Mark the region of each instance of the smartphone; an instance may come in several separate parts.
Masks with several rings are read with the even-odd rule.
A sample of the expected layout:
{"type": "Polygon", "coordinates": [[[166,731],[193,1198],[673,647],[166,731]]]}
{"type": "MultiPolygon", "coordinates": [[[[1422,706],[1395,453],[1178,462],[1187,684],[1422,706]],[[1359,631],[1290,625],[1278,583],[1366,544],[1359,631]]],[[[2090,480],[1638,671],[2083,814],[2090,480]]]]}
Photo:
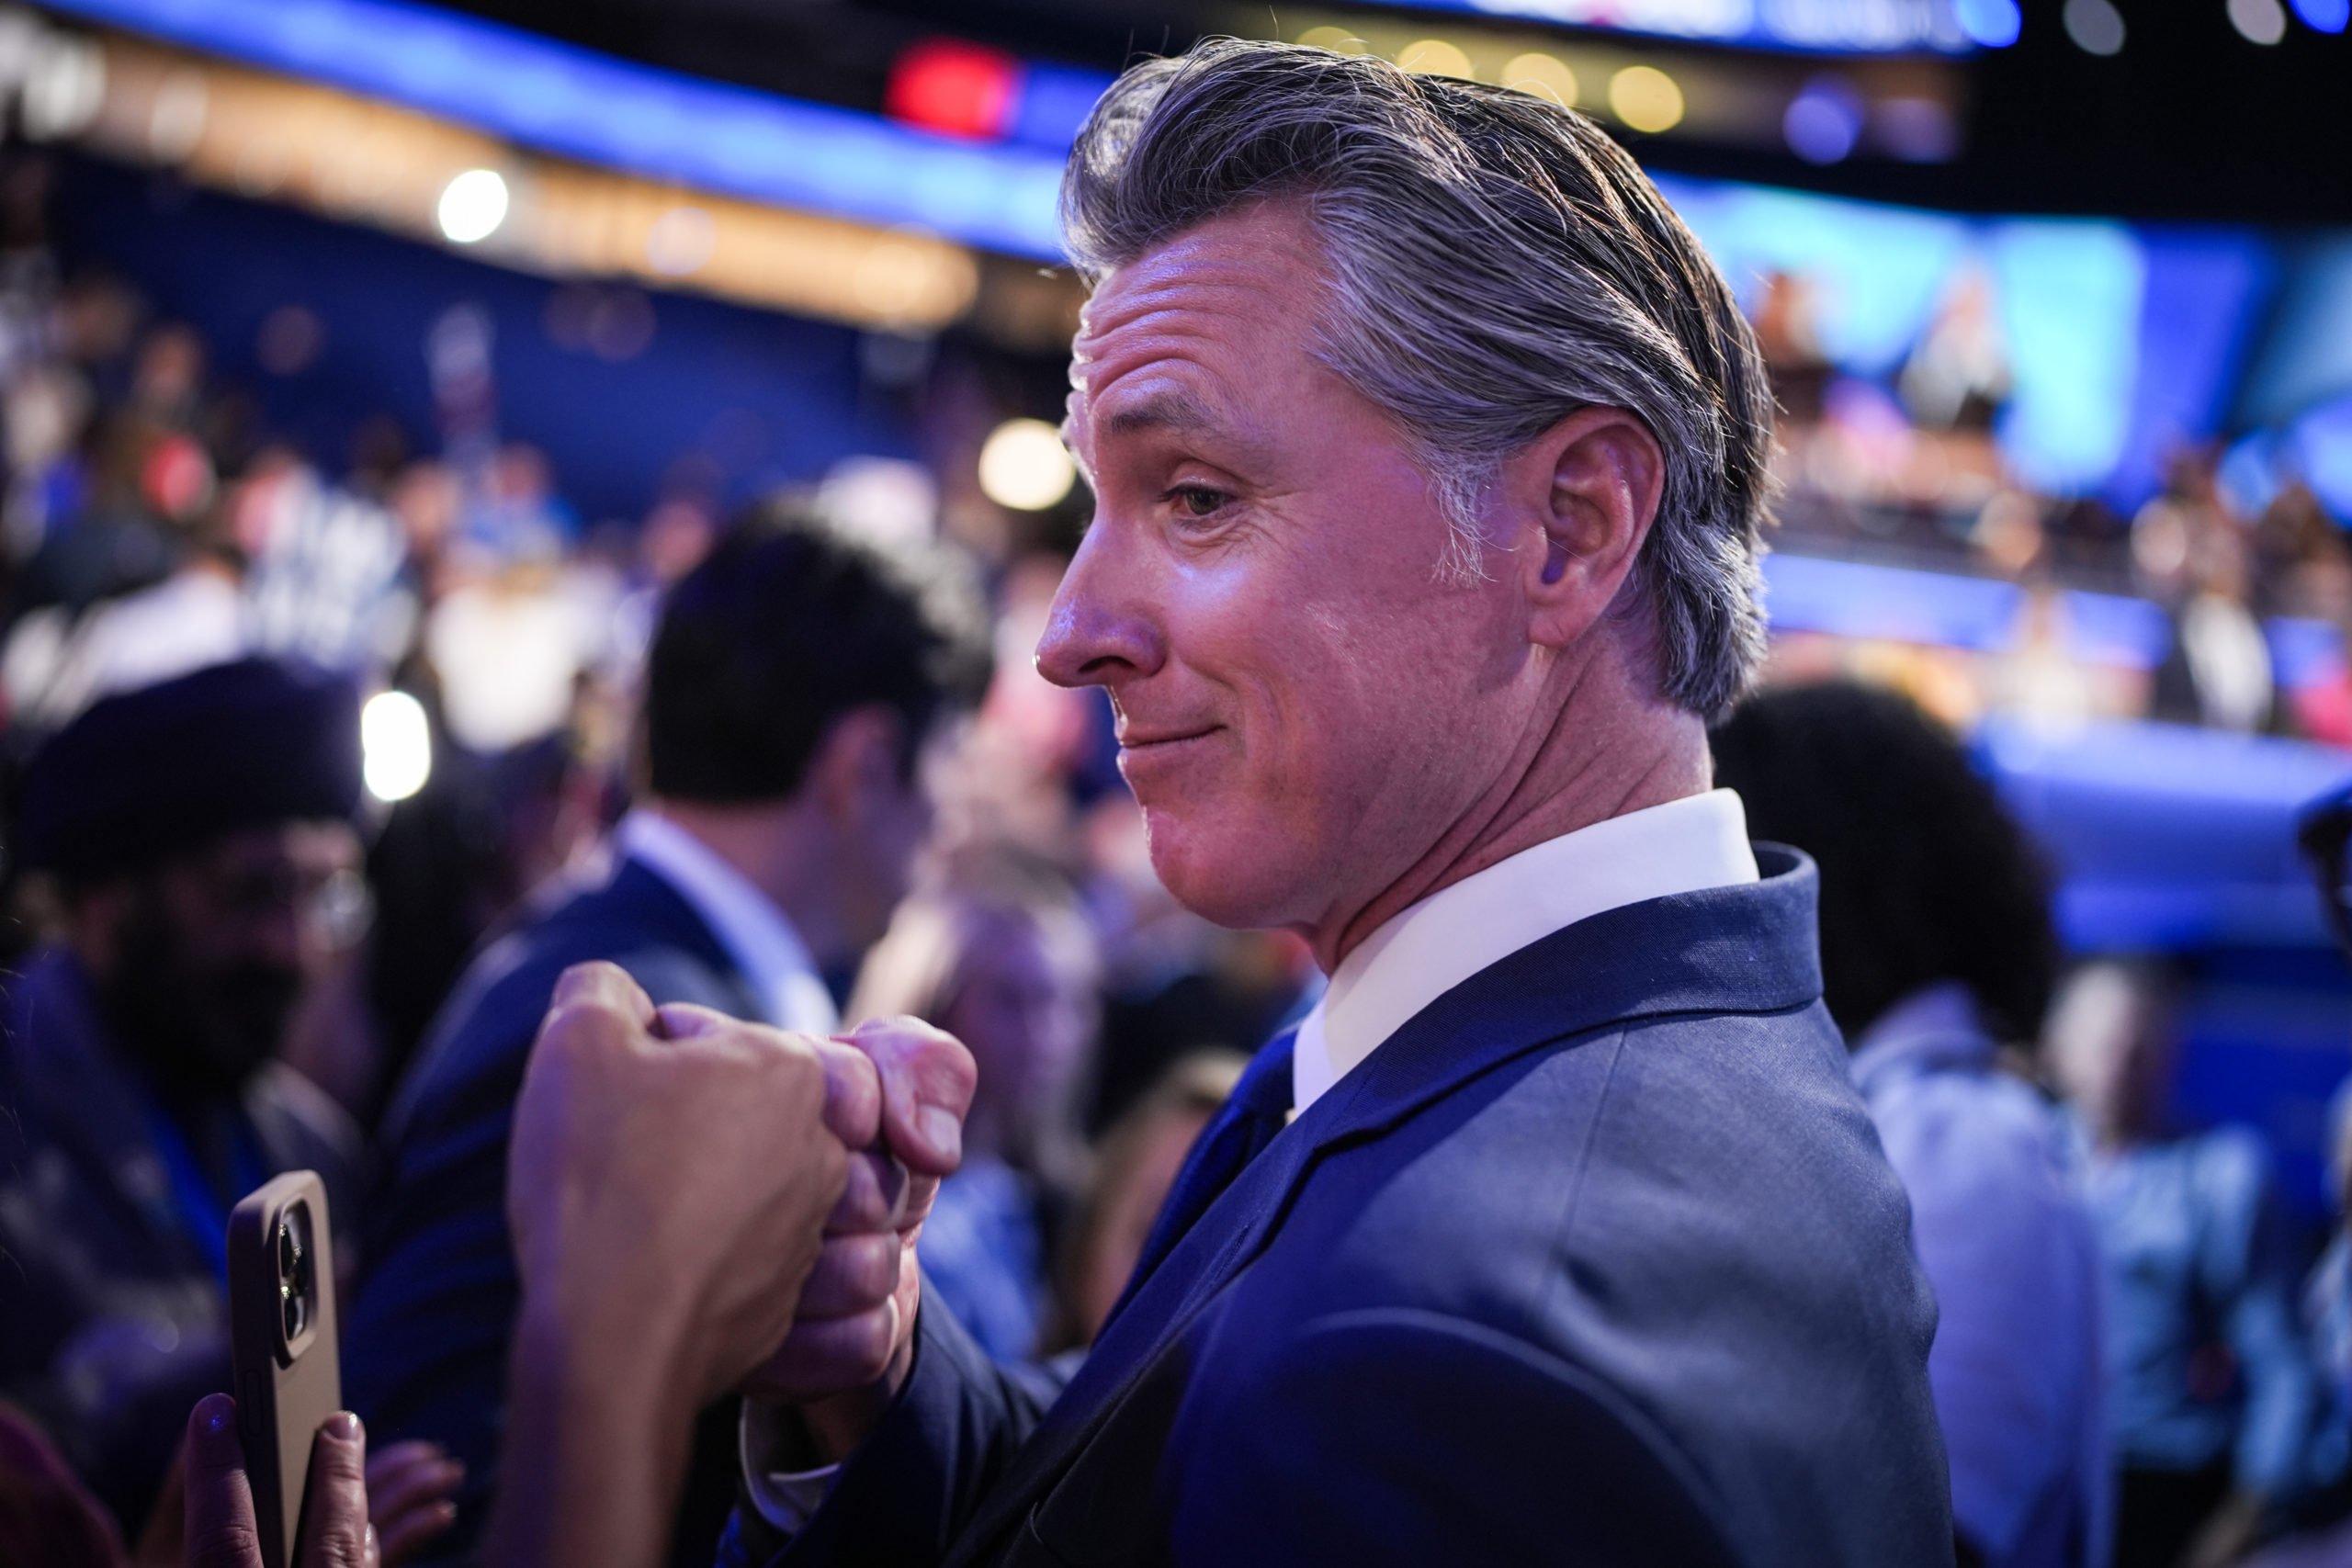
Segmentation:
{"type": "Polygon", "coordinates": [[[313,1440],[322,1424],[341,1407],[336,1314],[326,1191],[317,1173],[301,1169],[277,1177],[238,1202],[229,1219],[227,1242],[237,1422],[253,1493],[264,1568],[287,1568],[297,1542],[313,1440]]]}

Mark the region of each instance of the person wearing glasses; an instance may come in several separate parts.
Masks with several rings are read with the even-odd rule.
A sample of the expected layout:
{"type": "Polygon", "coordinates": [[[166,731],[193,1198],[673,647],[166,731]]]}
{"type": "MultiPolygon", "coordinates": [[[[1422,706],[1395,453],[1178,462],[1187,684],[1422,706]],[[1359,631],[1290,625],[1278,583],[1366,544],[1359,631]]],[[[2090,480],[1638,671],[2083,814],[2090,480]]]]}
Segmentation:
{"type": "Polygon", "coordinates": [[[230,1382],[224,1222],[238,1198],[282,1170],[319,1171],[339,1220],[355,1214],[357,1132],[324,1093],[275,1058],[298,998],[367,924],[356,820],[361,801],[358,695],[347,683],[274,661],[247,659],[101,700],[51,738],[30,760],[10,849],[54,889],[56,931],[7,984],[0,1076],[0,1396],[27,1411],[133,1537],[154,1506],[188,1404],[230,1382]]]}

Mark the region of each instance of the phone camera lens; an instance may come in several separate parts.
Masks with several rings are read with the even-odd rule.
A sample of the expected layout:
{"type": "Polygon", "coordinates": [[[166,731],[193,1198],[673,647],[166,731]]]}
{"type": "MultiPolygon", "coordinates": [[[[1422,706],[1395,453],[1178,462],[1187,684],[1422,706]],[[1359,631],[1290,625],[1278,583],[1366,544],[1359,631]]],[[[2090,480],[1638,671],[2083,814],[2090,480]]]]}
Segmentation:
{"type": "Polygon", "coordinates": [[[302,1244],[292,1217],[282,1217],[277,1230],[277,1249],[282,1320],[286,1337],[289,1342],[307,1329],[309,1316],[308,1299],[312,1287],[313,1263],[302,1244]]]}

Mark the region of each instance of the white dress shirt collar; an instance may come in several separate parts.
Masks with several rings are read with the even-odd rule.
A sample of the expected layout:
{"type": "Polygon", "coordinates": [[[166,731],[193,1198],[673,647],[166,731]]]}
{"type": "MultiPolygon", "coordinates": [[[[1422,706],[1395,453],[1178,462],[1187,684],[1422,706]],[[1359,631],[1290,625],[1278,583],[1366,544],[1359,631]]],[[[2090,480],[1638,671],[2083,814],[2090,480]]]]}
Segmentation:
{"type": "Polygon", "coordinates": [[[619,852],[653,873],[684,899],[729,953],[762,1003],[768,1024],[802,1032],[830,1036],[841,1028],[837,1009],[798,933],[780,909],[734,867],[676,822],[643,807],[628,813],[615,832],[619,852]]]}
{"type": "Polygon", "coordinates": [[[1613,908],[1671,895],[1759,880],[1738,795],[1724,788],[1609,818],[1544,842],[1442,889],[1387,920],[1339,964],[1323,997],[1298,1027],[1293,1059],[1294,1104],[1300,1112],[1372,1054],[1396,1030],[1442,995],[1504,957],[1567,926],[1613,908]]]}

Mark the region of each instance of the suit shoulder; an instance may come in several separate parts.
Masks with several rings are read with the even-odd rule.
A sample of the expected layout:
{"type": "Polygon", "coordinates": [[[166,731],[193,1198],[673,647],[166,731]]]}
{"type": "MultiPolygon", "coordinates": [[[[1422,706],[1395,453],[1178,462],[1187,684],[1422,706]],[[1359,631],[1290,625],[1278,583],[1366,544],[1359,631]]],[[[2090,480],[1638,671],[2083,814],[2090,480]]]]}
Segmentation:
{"type": "Polygon", "coordinates": [[[1844,1562],[1916,1561],[1918,1542],[1949,1538],[1937,1498],[1944,1463],[1924,1375],[1935,1310],[1909,1247],[1909,1208],[1847,1070],[1842,1043],[1817,1004],[1791,1011],[1694,1013],[1637,1021],[1548,1045],[1463,1087],[1379,1140],[1330,1155],[1287,1224],[1306,1245],[1272,1256],[1259,1324],[1278,1326],[1281,1301],[1419,1310],[1480,1325],[1594,1379],[1687,1455],[1743,1529],[1781,1545],[1758,1560],[1844,1562]],[[1857,1477],[1866,1479],[1885,1507],[1838,1513],[1857,1477]]]}
{"type": "Polygon", "coordinates": [[[511,1105],[558,979],[571,965],[598,961],[618,964],[659,1003],[684,1001],[740,1011],[741,984],[664,911],[650,917],[608,887],[578,894],[538,919],[493,942],[477,955],[445,1002],[388,1118],[394,1142],[410,1142],[419,1125],[472,1121],[484,1109],[503,1116],[511,1105]]]}

